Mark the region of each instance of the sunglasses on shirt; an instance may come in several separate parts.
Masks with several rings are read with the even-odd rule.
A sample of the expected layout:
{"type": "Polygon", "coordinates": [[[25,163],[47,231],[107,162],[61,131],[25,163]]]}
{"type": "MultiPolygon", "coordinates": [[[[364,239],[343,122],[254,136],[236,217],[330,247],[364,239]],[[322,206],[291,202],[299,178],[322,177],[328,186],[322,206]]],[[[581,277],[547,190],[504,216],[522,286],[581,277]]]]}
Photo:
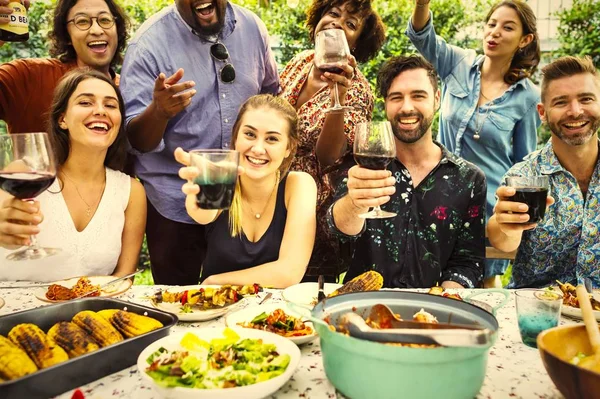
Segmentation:
{"type": "Polygon", "coordinates": [[[229,55],[227,48],[221,43],[217,42],[210,46],[210,53],[213,58],[220,61],[226,64],[220,69],[219,76],[223,83],[230,83],[234,82],[236,75],[235,70],[232,64],[229,61],[228,63],[229,55]]]}

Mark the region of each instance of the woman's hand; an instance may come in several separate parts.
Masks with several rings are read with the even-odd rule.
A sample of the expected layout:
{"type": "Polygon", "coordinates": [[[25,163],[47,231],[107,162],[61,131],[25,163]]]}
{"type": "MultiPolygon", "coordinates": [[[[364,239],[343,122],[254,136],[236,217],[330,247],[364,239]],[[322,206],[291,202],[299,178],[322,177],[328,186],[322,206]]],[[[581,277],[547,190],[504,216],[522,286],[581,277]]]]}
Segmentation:
{"type": "Polygon", "coordinates": [[[322,80],[328,83],[330,89],[332,106],[335,103],[335,83],[337,83],[338,97],[340,105],[345,105],[347,91],[352,84],[352,80],[354,79],[356,66],[356,60],[353,55],[348,55],[348,63],[338,63],[335,65],[344,71],[340,74],[329,72],[324,72],[321,76],[322,80]]]}
{"type": "Polygon", "coordinates": [[[40,205],[38,201],[24,201],[11,197],[2,202],[0,206],[0,246],[11,249],[30,244],[30,236],[38,234],[40,230],[38,226],[43,220],[43,216],[40,210],[40,205]]]}

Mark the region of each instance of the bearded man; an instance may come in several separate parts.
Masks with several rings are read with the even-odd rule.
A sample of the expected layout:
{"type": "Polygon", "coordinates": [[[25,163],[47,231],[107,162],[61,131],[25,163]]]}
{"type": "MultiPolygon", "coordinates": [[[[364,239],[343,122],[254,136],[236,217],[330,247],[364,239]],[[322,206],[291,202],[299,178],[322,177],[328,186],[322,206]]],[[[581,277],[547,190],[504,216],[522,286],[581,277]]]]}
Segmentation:
{"type": "Polygon", "coordinates": [[[433,140],[431,126],[440,98],[436,72],[433,66],[422,57],[414,55],[405,57],[393,57],[385,63],[378,74],[377,83],[379,94],[384,98],[386,113],[395,137],[396,155],[387,170],[372,170],[356,165],[349,170],[347,184],[336,190],[337,200],[328,211],[329,229],[343,240],[354,240],[354,255],[345,279],[350,279],[368,270],[376,270],[384,276],[384,287],[406,288],[431,287],[438,284],[448,288],[475,288],[482,284],[485,249],[484,233],[486,186],[484,173],[474,165],[452,154],[441,144],[433,140]],[[383,210],[397,214],[391,218],[366,220],[359,216],[375,205],[381,205],[383,210]]]}

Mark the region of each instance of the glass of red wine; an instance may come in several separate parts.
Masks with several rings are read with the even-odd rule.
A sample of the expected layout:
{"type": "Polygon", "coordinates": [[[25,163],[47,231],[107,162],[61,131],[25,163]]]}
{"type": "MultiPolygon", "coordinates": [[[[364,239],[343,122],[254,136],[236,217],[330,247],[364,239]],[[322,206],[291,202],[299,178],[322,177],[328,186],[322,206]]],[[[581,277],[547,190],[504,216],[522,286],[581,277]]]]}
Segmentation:
{"type": "Polygon", "coordinates": [[[528,204],[528,214],[530,218],[525,223],[536,223],[540,222],[544,219],[546,208],[546,202],[549,190],[549,176],[543,176],[514,176],[506,177],[506,185],[514,188],[516,192],[514,196],[507,198],[510,201],[528,204]]]}
{"type": "MultiPolygon", "coordinates": [[[[362,167],[374,170],[385,170],[387,166],[396,156],[396,150],[393,132],[390,124],[387,120],[383,122],[366,122],[360,123],[356,126],[353,153],[355,161],[362,167]]],[[[358,216],[368,219],[378,219],[394,217],[396,213],[381,210],[380,206],[375,206],[372,210],[358,216]]]]}
{"type": "MultiPolygon", "coordinates": [[[[317,33],[315,40],[315,50],[314,65],[322,72],[328,72],[338,74],[343,74],[343,69],[338,66],[339,63],[348,64],[348,56],[351,54],[348,45],[344,31],[340,29],[326,29],[317,33]]],[[[342,112],[352,107],[342,106],[339,101],[337,81],[334,85],[334,105],[325,111],[328,112],[342,112]]]]}
{"type": "Polygon", "coordinates": [[[200,191],[197,195],[196,202],[199,208],[206,209],[228,209],[231,205],[235,189],[238,174],[239,152],[234,150],[208,149],[190,151],[191,165],[196,167],[200,173],[194,179],[194,183],[200,187],[200,191]]]}
{"type": "MultiPolygon", "coordinates": [[[[31,201],[53,184],[56,176],[56,164],[47,133],[24,133],[21,134],[0,135],[0,189],[23,201],[31,201]]],[[[58,253],[61,249],[39,247],[35,236],[30,236],[31,244],[27,248],[8,254],[6,259],[18,261],[44,258],[58,253]]]]}

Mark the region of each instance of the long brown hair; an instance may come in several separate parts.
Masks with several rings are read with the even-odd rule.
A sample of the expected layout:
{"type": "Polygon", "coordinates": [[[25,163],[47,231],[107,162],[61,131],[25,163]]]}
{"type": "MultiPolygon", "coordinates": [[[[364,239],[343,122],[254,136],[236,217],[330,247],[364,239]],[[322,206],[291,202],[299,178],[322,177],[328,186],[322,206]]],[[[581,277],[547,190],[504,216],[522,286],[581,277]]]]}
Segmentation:
{"type": "Polygon", "coordinates": [[[486,23],[490,19],[492,14],[500,7],[508,7],[514,10],[517,14],[521,23],[523,31],[523,36],[533,34],[533,39],[527,46],[517,50],[513,57],[508,71],[504,76],[504,81],[508,84],[512,85],[522,79],[530,77],[535,71],[540,61],[540,42],[537,30],[537,20],[533,11],[529,5],[521,0],[504,0],[493,5],[486,17],[486,23]]]}
{"type": "MultiPolygon", "coordinates": [[[[240,131],[242,119],[246,112],[256,109],[262,109],[266,111],[272,111],[276,112],[288,122],[288,148],[290,151],[289,156],[284,159],[278,170],[279,179],[286,175],[290,167],[296,152],[299,140],[298,133],[298,118],[295,110],[285,99],[268,94],[260,94],[249,98],[241,107],[234,125],[232,132],[231,148],[235,148],[235,144],[240,131]]],[[[229,212],[229,219],[230,231],[232,238],[238,235],[242,232],[241,219],[242,212],[241,203],[241,187],[240,178],[238,177],[232,202],[229,212]]]]}
{"type": "Polygon", "coordinates": [[[69,130],[61,128],[59,122],[62,116],[66,113],[69,100],[81,82],[90,79],[98,79],[111,85],[115,91],[119,102],[119,110],[121,114],[121,124],[115,141],[109,146],[104,163],[105,166],[115,170],[123,171],[126,157],[126,150],[125,111],[124,101],[118,88],[115,84],[108,76],[90,68],[78,68],[66,74],[55,89],[53,100],[50,110],[50,116],[48,132],[54,153],[59,166],[62,166],[66,161],[69,155],[71,147],[69,130]]]}

